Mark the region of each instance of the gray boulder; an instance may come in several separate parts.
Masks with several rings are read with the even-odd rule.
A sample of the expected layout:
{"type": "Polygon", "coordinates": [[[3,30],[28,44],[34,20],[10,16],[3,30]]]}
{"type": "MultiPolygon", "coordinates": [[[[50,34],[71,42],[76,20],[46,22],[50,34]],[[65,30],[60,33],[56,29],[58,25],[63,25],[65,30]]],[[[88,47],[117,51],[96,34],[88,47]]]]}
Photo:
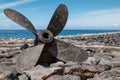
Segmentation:
{"type": "Polygon", "coordinates": [[[19,80],[29,80],[29,78],[24,74],[19,76],[18,75],[19,80]]]}
{"type": "Polygon", "coordinates": [[[120,70],[115,69],[117,70],[113,70],[102,72],[101,74],[97,74],[93,77],[95,78],[89,79],[87,80],[120,80],[120,70]]]}

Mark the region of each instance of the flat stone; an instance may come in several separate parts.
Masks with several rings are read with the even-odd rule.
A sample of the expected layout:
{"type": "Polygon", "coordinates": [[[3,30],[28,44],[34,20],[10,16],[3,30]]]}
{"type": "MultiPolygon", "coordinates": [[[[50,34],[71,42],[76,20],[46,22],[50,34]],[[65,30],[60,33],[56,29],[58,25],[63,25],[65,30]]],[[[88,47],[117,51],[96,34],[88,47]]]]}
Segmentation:
{"type": "Polygon", "coordinates": [[[78,65],[78,64],[79,63],[75,62],[70,61],[65,64],[69,66],[78,65]]]}
{"type": "Polygon", "coordinates": [[[60,67],[56,67],[52,68],[44,67],[40,65],[37,65],[37,66],[28,71],[25,71],[26,74],[30,76],[32,80],[37,79],[41,79],[45,76],[49,76],[51,74],[55,72],[55,73],[59,73],[62,72],[60,67]]]}
{"type": "Polygon", "coordinates": [[[19,76],[18,75],[19,80],[29,80],[29,78],[24,74],[19,76]]]}
{"type": "Polygon", "coordinates": [[[120,70],[110,70],[108,71],[102,72],[101,74],[97,74],[93,77],[95,78],[89,79],[87,80],[120,80],[118,79],[120,76],[120,70]]]}
{"type": "Polygon", "coordinates": [[[108,65],[89,65],[83,64],[81,68],[84,70],[85,69],[89,70],[90,71],[94,71],[97,72],[95,71],[99,72],[97,71],[102,72],[108,70],[110,70],[112,67],[108,65]]]}
{"type": "Polygon", "coordinates": [[[58,75],[55,75],[51,76],[47,79],[45,80],[66,80],[62,77],[64,76],[58,75]]]}
{"type": "Polygon", "coordinates": [[[65,72],[67,72],[71,70],[71,69],[80,68],[82,66],[78,65],[72,65],[74,66],[65,67],[64,73],[65,72]]]}
{"type": "Polygon", "coordinates": [[[111,56],[114,56],[116,58],[120,58],[120,52],[118,51],[112,51],[111,56]]]}
{"type": "Polygon", "coordinates": [[[17,80],[18,79],[16,73],[15,75],[12,71],[8,71],[4,70],[2,71],[0,71],[0,80],[17,80]]]}
{"type": "Polygon", "coordinates": [[[86,64],[90,64],[88,65],[93,64],[93,65],[97,64],[97,62],[95,58],[93,57],[87,57],[89,58],[85,61],[81,63],[86,64]]]}
{"type": "Polygon", "coordinates": [[[99,64],[100,65],[112,65],[111,60],[107,58],[101,58],[99,64]]]}
{"type": "Polygon", "coordinates": [[[60,67],[66,64],[62,63],[64,62],[59,61],[55,63],[53,63],[49,66],[52,67],[60,67]]]}
{"type": "Polygon", "coordinates": [[[113,58],[111,61],[111,62],[114,66],[115,67],[120,67],[120,58],[116,57],[118,58],[113,58]]]}
{"type": "Polygon", "coordinates": [[[48,80],[81,80],[80,77],[72,75],[68,75],[62,76],[58,75],[54,75],[47,79],[48,80]]]}
{"type": "Polygon", "coordinates": [[[89,65],[83,64],[81,68],[84,70],[85,69],[89,70],[90,71],[98,71],[98,66],[96,65],[89,65]]]}
{"type": "Polygon", "coordinates": [[[78,72],[73,72],[73,74],[71,74],[77,76],[81,78],[81,80],[86,80],[86,78],[82,73],[78,72]]]}
{"type": "Polygon", "coordinates": [[[81,78],[77,76],[71,75],[67,75],[63,76],[64,79],[62,80],[81,80],[81,78]]]}

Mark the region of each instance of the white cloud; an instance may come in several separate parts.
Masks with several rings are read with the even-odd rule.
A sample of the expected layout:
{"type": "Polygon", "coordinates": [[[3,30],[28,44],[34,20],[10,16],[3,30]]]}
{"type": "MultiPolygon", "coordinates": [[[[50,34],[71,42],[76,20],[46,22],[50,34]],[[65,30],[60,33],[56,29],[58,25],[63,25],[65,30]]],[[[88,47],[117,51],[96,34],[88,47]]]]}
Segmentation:
{"type": "Polygon", "coordinates": [[[11,7],[22,4],[33,1],[34,0],[19,0],[19,1],[8,3],[2,4],[0,5],[0,9],[2,9],[6,8],[11,7]]]}
{"type": "Polygon", "coordinates": [[[113,24],[113,26],[120,26],[120,24],[113,24]]]}
{"type": "Polygon", "coordinates": [[[112,9],[107,9],[101,10],[91,11],[84,14],[88,15],[100,15],[108,13],[108,14],[111,13],[120,13],[120,8],[116,8],[112,9]]]}
{"type": "Polygon", "coordinates": [[[100,10],[92,11],[80,14],[72,15],[71,16],[68,20],[68,24],[67,25],[72,27],[70,28],[76,28],[74,27],[79,28],[84,28],[82,29],[86,28],[90,28],[97,29],[95,28],[100,29],[111,29],[109,28],[114,29],[119,29],[120,28],[119,24],[120,26],[120,8],[116,8],[112,9],[100,10]],[[117,23],[117,27],[116,25],[117,23]]]}

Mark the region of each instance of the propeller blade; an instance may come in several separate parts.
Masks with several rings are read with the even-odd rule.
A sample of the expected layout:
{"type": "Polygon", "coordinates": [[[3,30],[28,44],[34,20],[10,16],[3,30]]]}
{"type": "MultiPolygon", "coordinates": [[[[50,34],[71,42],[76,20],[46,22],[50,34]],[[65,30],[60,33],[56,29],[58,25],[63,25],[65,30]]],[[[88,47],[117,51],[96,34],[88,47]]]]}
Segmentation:
{"type": "Polygon", "coordinates": [[[23,73],[25,72],[23,71],[26,71],[34,67],[39,59],[40,56],[44,47],[44,44],[38,44],[37,46],[31,47],[26,49],[22,51],[20,55],[19,55],[17,60],[16,63],[16,68],[18,72],[23,73]]]}
{"type": "Polygon", "coordinates": [[[67,21],[68,15],[68,11],[67,7],[63,4],[61,4],[57,7],[56,11],[55,11],[53,16],[52,17],[47,29],[51,31],[53,34],[55,36],[61,32],[65,25],[67,21]]]}
{"type": "Polygon", "coordinates": [[[37,35],[37,32],[32,23],[24,16],[20,13],[14,10],[10,9],[5,9],[4,11],[5,15],[18,24],[29,30],[34,34],[37,35]]]}
{"type": "Polygon", "coordinates": [[[53,63],[59,60],[56,59],[57,55],[56,56],[57,51],[57,48],[54,38],[53,41],[49,43],[46,43],[44,47],[43,51],[38,61],[38,64],[43,63],[53,63]],[[52,54],[52,55],[51,56],[51,54],[52,54]],[[53,57],[53,55],[54,55],[54,56],[53,57]]]}
{"type": "Polygon", "coordinates": [[[52,55],[58,59],[59,60],[61,60],[65,62],[70,61],[76,62],[80,63],[84,61],[88,58],[88,53],[84,50],[79,47],[73,45],[65,42],[61,41],[55,39],[51,44],[47,45],[47,49],[51,54],[52,55]]]}

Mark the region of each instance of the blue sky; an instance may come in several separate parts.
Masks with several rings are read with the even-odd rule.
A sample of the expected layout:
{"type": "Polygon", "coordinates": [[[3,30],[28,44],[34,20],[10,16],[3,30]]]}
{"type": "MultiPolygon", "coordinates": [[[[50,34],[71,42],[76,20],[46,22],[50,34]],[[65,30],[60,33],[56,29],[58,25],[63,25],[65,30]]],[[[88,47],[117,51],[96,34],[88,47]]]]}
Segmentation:
{"type": "Polygon", "coordinates": [[[46,29],[53,14],[58,5],[62,3],[66,5],[67,6],[69,11],[69,15],[67,23],[65,27],[65,29],[120,29],[120,0],[0,0],[0,29],[25,29],[23,28],[12,21],[5,16],[3,12],[4,9],[9,8],[14,9],[25,15],[33,24],[37,29],[46,29]]]}

